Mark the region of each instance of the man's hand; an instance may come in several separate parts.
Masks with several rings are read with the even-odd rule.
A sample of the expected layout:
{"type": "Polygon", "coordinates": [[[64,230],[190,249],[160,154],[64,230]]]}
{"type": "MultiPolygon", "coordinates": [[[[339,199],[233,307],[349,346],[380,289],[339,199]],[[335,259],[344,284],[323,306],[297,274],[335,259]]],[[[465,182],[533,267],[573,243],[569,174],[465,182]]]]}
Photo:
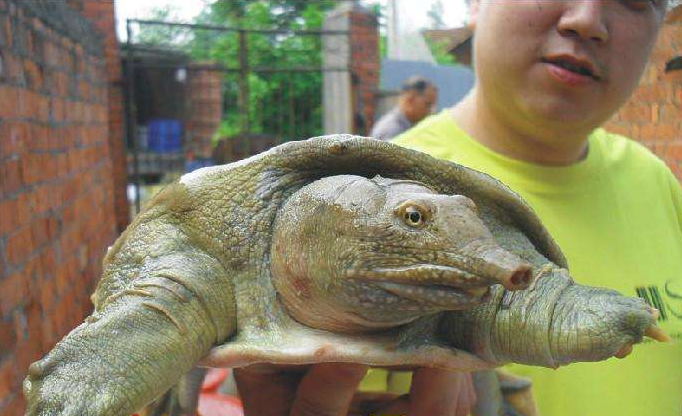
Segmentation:
{"type": "Polygon", "coordinates": [[[235,377],[244,408],[245,416],[339,416],[356,415],[455,416],[466,416],[475,402],[475,395],[470,373],[452,373],[440,370],[428,369],[419,369],[414,372],[410,394],[398,397],[390,395],[356,395],[357,386],[367,371],[367,366],[355,364],[328,363],[309,366],[282,366],[258,365],[234,370],[235,377]]]}

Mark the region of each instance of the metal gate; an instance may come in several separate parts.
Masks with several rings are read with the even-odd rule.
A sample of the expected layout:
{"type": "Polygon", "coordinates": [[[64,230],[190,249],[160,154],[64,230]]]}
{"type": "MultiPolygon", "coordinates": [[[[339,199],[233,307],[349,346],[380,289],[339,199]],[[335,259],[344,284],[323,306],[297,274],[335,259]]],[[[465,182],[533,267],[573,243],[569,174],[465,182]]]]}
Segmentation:
{"type": "Polygon", "coordinates": [[[322,40],[324,36],[348,36],[348,30],[305,30],[240,28],[149,20],[130,19],[126,21],[127,41],[123,48],[126,106],[126,143],[128,151],[128,172],[131,179],[136,213],[140,208],[140,185],[168,182],[182,173],[204,165],[226,163],[256,154],[282,142],[322,135],[322,78],[324,72],[349,72],[347,67],[329,68],[322,65],[322,40]],[[136,42],[133,30],[134,25],[141,27],[155,27],[166,40],[158,39],[153,44],[136,42]]]}

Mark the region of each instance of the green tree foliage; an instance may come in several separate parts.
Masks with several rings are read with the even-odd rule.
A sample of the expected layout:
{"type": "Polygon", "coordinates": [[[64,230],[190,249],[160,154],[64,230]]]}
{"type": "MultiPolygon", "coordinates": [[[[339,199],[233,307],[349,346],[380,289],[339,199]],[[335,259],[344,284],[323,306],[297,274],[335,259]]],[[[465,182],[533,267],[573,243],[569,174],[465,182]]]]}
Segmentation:
{"type": "Polygon", "coordinates": [[[456,65],[457,61],[454,55],[450,54],[447,47],[449,42],[445,41],[438,42],[432,40],[424,35],[424,38],[434,58],[438,64],[443,65],[456,65]]]}
{"type": "MultiPolygon", "coordinates": [[[[289,32],[277,34],[246,32],[248,75],[248,107],[249,133],[276,135],[281,141],[319,135],[322,131],[322,111],[321,96],[322,74],[318,71],[302,72],[285,70],[300,68],[322,68],[322,38],[318,35],[302,35],[289,32]],[[283,72],[272,72],[278,68],[283,72]],[[265,67],[270,71],[261,71],[265,67]]],[[[194,19],[194,23],[247,29],[320,30],[326,13],[337,5],[338,1],[328,0],[305,1],[297,0],[218,0],[208,4],[202,13],[194,19]]],[[[219,64],[226,68],[240,68],[238,33],[201,29],[171,29],[155,26],[144,26],[136,38],[147,43],[172,46],[185,52],[193,61],[219,64]]],[[[230,137],[240,132],[241,122],[238,103],[239,89],[239,72],[225,72],[223,87],[224,111],[223,120],[215,138],[230,137]]],[[[174,15],[173,9],[158,9],[153,18],[163,20],[174,15]]]]}

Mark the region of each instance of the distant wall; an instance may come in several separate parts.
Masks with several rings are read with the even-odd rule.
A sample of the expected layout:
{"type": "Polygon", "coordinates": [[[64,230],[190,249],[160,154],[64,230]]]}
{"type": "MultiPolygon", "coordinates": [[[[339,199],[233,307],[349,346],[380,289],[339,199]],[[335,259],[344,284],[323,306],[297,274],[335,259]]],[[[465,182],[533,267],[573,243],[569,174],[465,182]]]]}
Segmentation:
{"type": "Polygon", "coordinates": [[[117,234],[114,207],[114,181],[109,135],[108,81],[102,44],[94,29],[84,18],[62,1],[0,0],[0,414],[4,416],[23,416],[24,401],[20,386],[29,364],[42,356],[64,335],[78,324],[91,309],[90,294],[100,273],[101,261],[107,246],[113,242],[117,234]]]}
{"type": "Polygon", "coordinates": [[[669,13],[666,23],[662,29],[648,66],[638,88],[625,106],[606,124],[606,128],[610,131],[626,135],[644,144],[665,161],[678,178],[682,181],[682,70],[665,71],[666,63],[675,57],[682,56],[682,5],[669,13]]]}

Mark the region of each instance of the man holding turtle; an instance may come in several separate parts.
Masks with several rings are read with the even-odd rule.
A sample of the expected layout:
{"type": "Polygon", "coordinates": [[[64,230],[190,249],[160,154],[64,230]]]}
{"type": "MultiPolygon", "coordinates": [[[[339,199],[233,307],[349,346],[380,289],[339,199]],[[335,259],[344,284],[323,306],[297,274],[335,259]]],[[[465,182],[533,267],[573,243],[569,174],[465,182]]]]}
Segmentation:
{"type": "MultiPolygon", "coordinates": [[[[396,138],[395,142],[487,173],[507,184],[530,204],[562,248],[579,283],[611,287],[628,296],[638,296],[638,288],[655,288],[673,303],[682,286],[682,198],[679,183],[663,163],[637,143],[599,129],[630,96],[642,74],[668,7],[667,0],[542,0],[532,1],[472,0],[471,23],[474,28],[474,66],[478,80],[470,94],[457,105],[427,119],[413,129],[396,138]]],[[[673,344],[644,343],[628,359],[573,365],[556,370],[514,367],[514,371],[531,377],[541,414],[553,416],[653,415],[678,416],[682,406],[682,342],[682,317],[671,314],[658,324],[673,337],[673,344]]],[[[312,367],[303,377],[279,373],[275,376],[242,369],[236,374],[247,409],[263,396],[248,393],[268,391],[294,403],[291,415],[345,415],[354,392],[366,370],[365,366],[326,364],[312,367]]],[[[467,415],[474,399],[469,375],[425,369],[414,372],[409,400],[396,410],[412,416],[467,415]]],[[[407,382],[395,376],[391,388],[405,391],[407,382]]]]}

